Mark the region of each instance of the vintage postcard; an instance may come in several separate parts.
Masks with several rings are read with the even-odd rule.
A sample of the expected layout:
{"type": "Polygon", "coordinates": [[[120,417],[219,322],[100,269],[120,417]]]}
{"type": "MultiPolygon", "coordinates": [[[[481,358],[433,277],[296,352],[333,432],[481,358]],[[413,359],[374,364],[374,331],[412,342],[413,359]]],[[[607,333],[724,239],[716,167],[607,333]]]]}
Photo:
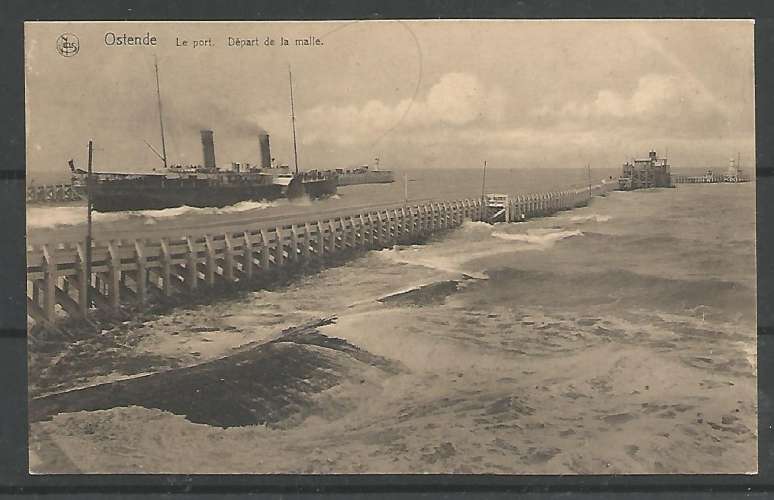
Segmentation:
{"type": "Polygon", "coordinates": [[[753,22],[748,20],[398,21],[303,22],[30,22],[25,25],[27,161],[27,302],[29,365],[29,468],[34,473],[506,474],[753,473],[757,472],[755,160],[753,22]]]}

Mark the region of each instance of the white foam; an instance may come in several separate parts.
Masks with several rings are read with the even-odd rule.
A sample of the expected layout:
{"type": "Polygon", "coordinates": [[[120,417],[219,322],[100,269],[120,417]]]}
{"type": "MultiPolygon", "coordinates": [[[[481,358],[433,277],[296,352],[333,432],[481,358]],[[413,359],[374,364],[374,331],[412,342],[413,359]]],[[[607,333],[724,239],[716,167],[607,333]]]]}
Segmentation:
{"type": "MultiPolygon", "coordinates": [[[[254,210],[260,210],[276,206],[276,202],[243,201],[232,205],[220,208],[214,207],[197,207],[185,206],[156,210],[146,210],[115,212],[93,212],[93,218],[94,222],[113,222],[135,218],[146,219],[145,224],[155,224],[157,220],[178,217],[185,215],[205,215],[237,213],[254,210]]],[[[37,207],[27,207],[27,228],[50,228],[54,227],[85,224],[86,218],[86,206],[81,206],[37,207]]]]}
{"type": "Polygon", "coordinates": [[[477,279],[488,279],[488,276],[480,272],[467,270],[463,266],[464,262],[496,253],[501,253],[502,250],[496,252],[488,251],[450,255],[445,255],[441,252],[435,252],[433,247],[413,246],[405,250],[389,249],[376,252],[376,254],[395,263],[399,263],[419,266],[447,273],[453,276],[467,276],[477,279]]]}
{"type": "Polygon", "coordinates": [[[533,229],[523,233],[514,233],[492,232],[493,237],[504,240],[520,242],[547,248],[554,245],[557,241],[576,236],[582,236],[583,232],[576,230],[562,230],[540,229],[533,229]]]}
{"type": "Polygon", "coordinates": [[[592,221],[597,222],[606,222],[610,220],[612,216],[595,214],[590,214],[592,215],[574,216],[570,217],[569,221],[578,222],[592,221]]]}

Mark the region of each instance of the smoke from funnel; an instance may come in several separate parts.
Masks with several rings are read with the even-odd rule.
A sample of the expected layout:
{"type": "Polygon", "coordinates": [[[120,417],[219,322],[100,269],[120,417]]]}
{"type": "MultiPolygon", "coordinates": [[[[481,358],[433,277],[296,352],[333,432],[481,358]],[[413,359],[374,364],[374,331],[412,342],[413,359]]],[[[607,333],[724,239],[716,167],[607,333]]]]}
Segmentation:
{"type": "Polygon", "coordinates": [[[203,157],[204,167],[213,169],[216,168],[213,132],[212,130],[200,130],[203,153],[203,157]]]}

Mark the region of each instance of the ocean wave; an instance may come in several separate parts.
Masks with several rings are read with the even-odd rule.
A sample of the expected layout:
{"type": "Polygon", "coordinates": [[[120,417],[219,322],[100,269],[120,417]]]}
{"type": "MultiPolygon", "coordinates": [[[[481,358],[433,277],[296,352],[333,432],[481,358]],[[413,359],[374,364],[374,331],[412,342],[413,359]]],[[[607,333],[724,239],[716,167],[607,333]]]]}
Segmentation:
{"type": "Polygon", "coordinates": [[[553,245],[557,242],[564,239],[576,236],[582,236],[583,232],[576,230],[537,229],[532,229],[524,233],[491,232],[491,236],[503,240],[520,242],[545,247],[549,247],[553,245]]]}
{"type": "Polygon", "coordinates": [[[613,217],[606,215],[593,214],[589,215],[585,215],[571,216],[568,220],[575,222],[584,222],[588,221],[601,222],[605,222],[609,221],[613,217]]]}
{"type": "MultiPolygon", "coordinates": [[[[71,207],[28,207],[26,211],[26,224],[28,228],[51,228],[61,226],[81,225],[86,223],[87,215],[87,211],[85,206],[77,206],[71,207]]],[[[115,212],[113,213],[101,213],[95,212],[92,219],[96,222],[113,222],[139,216],[132,213],[115,212]]]]}
{"type": "MultiPolygon", "coordinates": [[[[187,205],[171,208],[155,210],[146,210],[115,212],[93,212],[93,220],[97,223],[101,222],[105,223],[136,219],[144,219],[146,224],[153,224],[160,219],[166,219],[188,215],[211,215],[237,213],[254,210],[261,210],[276,206],[277,202],[253,201],[243,201],[233,205],[222,207],[192,207],[187,205]]],[[[61,226],[83,225],[86,220],[86,206],[64,207],[27,207],[27,228],[51,228],[61,226]]]]}
{"type": "Polygon", "coordinates": [[[395,263],[413,265],[427,268],[457,276],[467,277],[477,279],[487,279],[487,275],[479,271],[472,271],[464,268],[465,262],[479,257],[483,257],[497,253],[490,250],[464,254],[446,255],[440,251],[434,251],[432,247],[413,246],[406,249],[387,249],[374,252],[380,257],[395,263]]]}

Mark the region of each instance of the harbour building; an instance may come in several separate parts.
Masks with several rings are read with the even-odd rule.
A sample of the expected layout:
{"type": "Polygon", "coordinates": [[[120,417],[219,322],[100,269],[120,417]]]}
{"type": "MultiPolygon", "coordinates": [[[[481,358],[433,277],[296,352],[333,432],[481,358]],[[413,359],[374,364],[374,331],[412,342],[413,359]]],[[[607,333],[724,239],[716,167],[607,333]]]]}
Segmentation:
{"type": "Polygon", "coordinates": [[[619,188],[623,190],[628,190],[661,187],[672,187],[670,167],[666,158],[659,158],[655,151],[650,151],[648,158],[640,159],[635,159],[623,165],[623,173],[619,180],[619,188]]]}

